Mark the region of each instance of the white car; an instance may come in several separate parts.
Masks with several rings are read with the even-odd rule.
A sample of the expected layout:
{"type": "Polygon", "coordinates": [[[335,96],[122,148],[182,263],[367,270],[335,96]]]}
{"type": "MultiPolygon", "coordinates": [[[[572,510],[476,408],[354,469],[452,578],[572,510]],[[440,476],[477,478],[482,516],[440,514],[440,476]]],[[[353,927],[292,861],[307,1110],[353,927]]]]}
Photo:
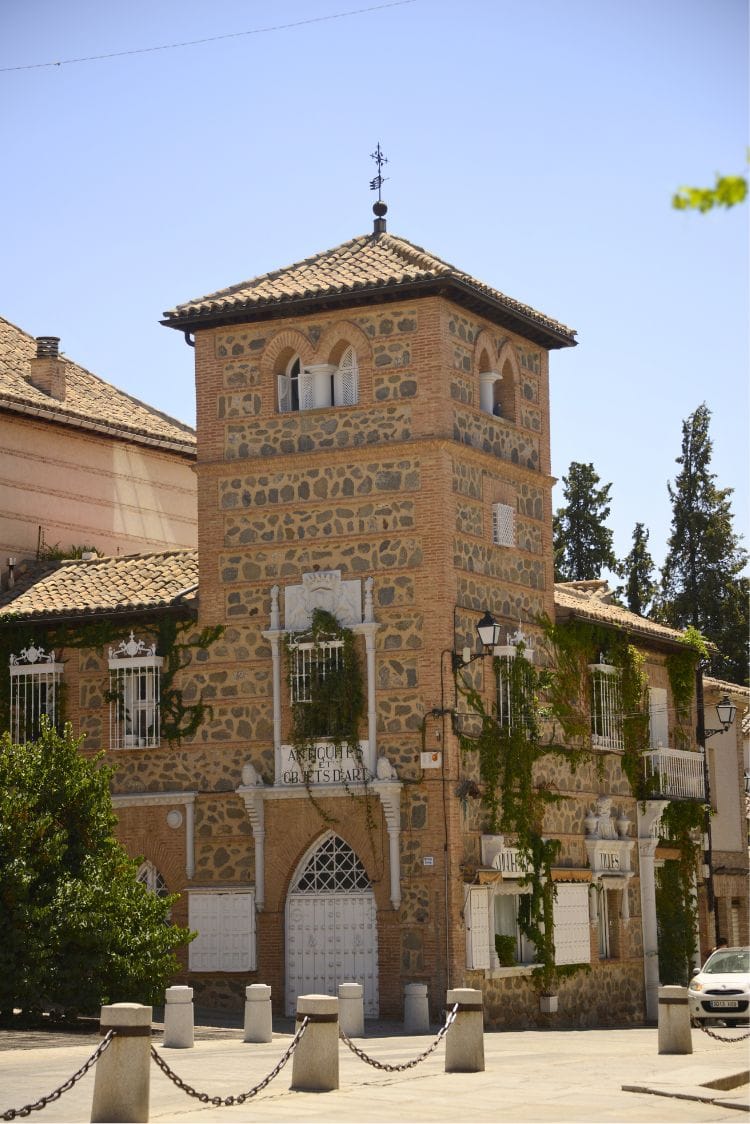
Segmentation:
{"type": "Polygon", "coordinates": [[[750,947],[725,947],[717,950],[711,954],[699,972],[689,981],[688,994],[691,1019],[695,1022],[733,1026],[750,1023],[750,947]]]}

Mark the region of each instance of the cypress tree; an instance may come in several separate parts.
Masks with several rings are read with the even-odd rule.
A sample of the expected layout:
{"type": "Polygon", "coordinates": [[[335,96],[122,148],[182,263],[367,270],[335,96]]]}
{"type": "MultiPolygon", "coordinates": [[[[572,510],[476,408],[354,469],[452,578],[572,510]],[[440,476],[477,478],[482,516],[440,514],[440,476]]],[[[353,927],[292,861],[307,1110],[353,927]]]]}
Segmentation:
{"type": "Polygon", "coordinates": [[[571,462],[567,475],[563,477],[563,489],[566,505],[558,509],[553,518],[553,543],[555,558],[555,575],[557,581],[576,581],[598,579],[604,569],[617,570],[617,562],[613,552],[613,538],[611,530],[604,525],[610,513],[610,483],[600,487],[601,482],[591,463],[571,462]]]}
{"type": "Polygon", "coordinates": [[[645,617],[657,591],[657,585],[653,579],[654,563],[648,549],[649,532],[640,521],[634,527],[631,550],[622,563],[621,574],[626,583],[618,589],[618,594],[624,597],[628,610],[645,617]]]}
{"type": "Polygon", "coordinates": [[[749,558],[734,530],[730,499],[733,489],[717,487],[715,474],[710,471],[712,444],[709,434],[711,413],[704,402],[682,424],[682,453],[675,461],[681,466],[674,483],[667,484],[672,506],[672,522],[667,554],[661,576],[660,617],[676,628],[695,627],[717,646],[718,656],[712,662],[713,673],[743,684],[748,680],[748,580],[740,575],[749,558]]]}

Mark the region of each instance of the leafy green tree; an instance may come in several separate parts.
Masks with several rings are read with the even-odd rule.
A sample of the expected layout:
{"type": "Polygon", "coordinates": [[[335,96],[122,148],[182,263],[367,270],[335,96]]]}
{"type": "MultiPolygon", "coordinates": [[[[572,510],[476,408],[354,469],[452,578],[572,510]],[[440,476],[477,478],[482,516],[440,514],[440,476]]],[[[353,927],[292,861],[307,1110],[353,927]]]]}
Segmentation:
{"type": "Polygon", "coordinates": [[[682,424],[682,453],[676,460],[681,467],[673,485],[667,484],[672,505],[672,522],[667,554],[661,576],[659,616],[676,628],[695,627],[718,648],[718,656],[712,662],[713,673],[746,684],[748,676],[748,580],[740,575],[749,558],[734,530],[730,499],[733,488],[717,488],[715,475],[710,470],[712,443],[709,435],[710,411],[704,402],[682,424]]]}
{"type": "Polygon", "coordinates": [[[716,207],[730,208],[741,203],[746,199],[748,191],[748,182],[744,176],[717,176],[713,188],[706,188],[683,186],[672,197],[672,208],[683,210],[692,209],[705,213],[716,207]]]}
{"type": "Polygon", "coordinates": [[[111,770],[78,752],[82,739],[75,739],[69,726],[60,735],[45,722],[38,741],[15,745],[7,732],[0,740],[0,1010],[35,1011],[53,1003],[74,1011],[95,1012],[104,1001],[156,1002],[179,966],[173,950],[193,938],[188,930],[169,924],[169,910],[177,896],[157,897],[136,881],[137,865],[116,841],[109,785],[111,770]]]}
{"type": "Polygon", "coordinates": [[[557,510],[553,519],[553,543],[555,559],[555,575],[557,581],[575,581],[598,579],[604,569],[617,570],[617,561],[613,552],[613,535],[605,523],[610,513],[610,483],[600,487],[600,479],[591,463],[571,462],[567,475],[563,477],[563,493],[567,504],[557,510]]]}
{"type": "Polygon", "coordinates": [[[654,563],[648,549],[649,532],[640,521],[634,527],[631,550],[622,563],[620,572],[625,581],[624,586],[618,588],[618,595],[624,598],[627,608],[638,615],[646,616],[657,591],[657,585],[653,579],[654,563]]]}

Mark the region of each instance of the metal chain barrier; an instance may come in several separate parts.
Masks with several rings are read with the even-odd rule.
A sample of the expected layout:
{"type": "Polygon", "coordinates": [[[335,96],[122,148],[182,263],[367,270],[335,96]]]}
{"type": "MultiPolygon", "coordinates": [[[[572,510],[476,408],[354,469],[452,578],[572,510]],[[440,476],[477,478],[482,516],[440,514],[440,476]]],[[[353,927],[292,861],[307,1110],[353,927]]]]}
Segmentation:
{"type": "Polygon", "coordinates": [[[413,1059],[405,1063],[394,1065],[381,1062],[368,1055],[354,1044],[344,1031],[339,1030],[339,1037],[358,1058],[377,1069],[389,1072],[401,1072],[414,1067],[427,1058],[437,1047],[456,1018],[460,1006],[457,1002],[448,1014],[444,1025],[440,1029],[434,1042],[422,1053],[413,1059]]]}
{"type": "Polygon", "coordinates": [[[27,1117],[31,1112],[40,1110],[58,1099],[78,1082],[99,1059],[109,1046],[115,1035],[115,1031],[109,1031],[93,1053],[80,1069],[69,1078],[66,1082],[51,1093],[34,1103],[26,1105],[18,1109],[9,1109],[3,1112],[0,1120],[13,1120],[17,1117],[27,1117]]]}
{"type": "Polygon", "coordinates": [[[727,1038],[721,1036],[715,1033],[702,1023],[698,1021],[697,1025],[699,1029],[709,1037],[717,1041],[727,1044],[738,1043],[750,1039],[750,1032],[738,1036],[727,1038]]]}
{"type": "Polygon", "coordinates": [[[197,1099],[204,1104],[210,1104],[215,1107],[221,1107],[242,1104],[262,1091],[278,1075],[289,1060],[304,1034],[310,1020],[305,1017],[286,1051],[272,1071],[260,1082],[248,1091],[235,1096],[230,1095],[224,1098],[199,1092],[180,1078],[169,1066],[158,1053],[152,1044],[151,1049],[151,1055],[156,1064],[168,1078],[180,1089],[188,1095],[197,1099]]]}

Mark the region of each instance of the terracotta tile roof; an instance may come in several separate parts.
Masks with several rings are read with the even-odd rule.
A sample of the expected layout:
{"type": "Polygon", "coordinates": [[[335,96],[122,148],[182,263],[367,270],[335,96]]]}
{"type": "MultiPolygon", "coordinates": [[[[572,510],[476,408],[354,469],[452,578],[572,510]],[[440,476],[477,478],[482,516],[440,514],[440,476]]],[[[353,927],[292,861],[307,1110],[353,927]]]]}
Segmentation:
{"type": "Polygon", "coordinates": [[[571,615],[598,623],[620,628],[632,634],[658,641],[668,642],[671,647],[682,642],[683,632],[640,616],[612,602],[613,593],[604,580],[575,582],[556,583],[554,587],[554,599],[558,617],[571,615]]]}
{"type": "Polygon", "coordinates": [[[705,692],[714,692],[718,694],[728,693],[731,695],[738,696],[750,700],[750,687],[738,684],[708,676],[704,676],[704,688],[705,692]]]}
{"type": "Polygon", "coordinates": [[[0,316],[0,409],[53,419],[59,423],[87,429],[136,442],[160,446],[194,456],[196,441],[194,430],[189,426],[128,395],[65,357],[65,399],[60,401],[38,389],[29,381],[30,361],[36,354],[35,338],[0,316]]]}
{"type": "Polygon", "coordinates": [[[195,549],[158,553],[59,562],[30,585],[25,582],[2,594],[0,598],[0,627],[4,618],[37,620],[98,614],[122,614],[194,603],[197,594],[198,572],[198,557],[195,549]]]}
{"type": "Polygon", "coordinates": [[[384,293],[395,289],[407,296],[427,292],[444,291],[455,299],[481,307],[485,315],[549,347],[573,346],[576,342],[574,330],[507,296],[405,239],[386,233],[356,237],[338,246],[286,267],[184,303],[164,313],[163,323],[176,328],[199,327],[212,323],[231,322],[262,311],[268,315],[274,306],[364,302],[368,296],[382,299],[384,293]]]}

